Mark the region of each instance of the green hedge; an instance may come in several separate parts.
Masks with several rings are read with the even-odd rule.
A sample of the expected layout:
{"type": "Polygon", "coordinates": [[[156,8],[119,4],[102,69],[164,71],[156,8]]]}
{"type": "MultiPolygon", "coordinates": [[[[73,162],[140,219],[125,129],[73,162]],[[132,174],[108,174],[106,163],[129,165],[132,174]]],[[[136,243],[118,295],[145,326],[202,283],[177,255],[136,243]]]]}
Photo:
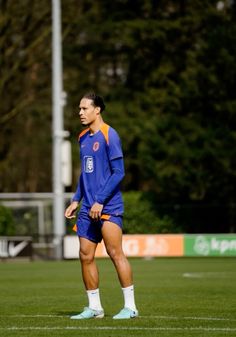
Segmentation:
{"type": "Polygon", "coordinates": [[[125,205],[124,220],[124,234],[130,234],[167,233],[174,233],[181,232],[175,224],[173,219],[168,215],[163,215],[161,216],[158,212],[158,206],[153,202],[147,199],[141,192],[136,191],[132,191],[123,193],[124,205],[125,205]]]}
{"type": "Polygon", "coordinates": [[[6,236],[11,235],[15,235],[15,226],[14,219],[12,213],[10,209],[5,207],[2,205],[0,205],[0,235],[4,235],[6,236]]]}

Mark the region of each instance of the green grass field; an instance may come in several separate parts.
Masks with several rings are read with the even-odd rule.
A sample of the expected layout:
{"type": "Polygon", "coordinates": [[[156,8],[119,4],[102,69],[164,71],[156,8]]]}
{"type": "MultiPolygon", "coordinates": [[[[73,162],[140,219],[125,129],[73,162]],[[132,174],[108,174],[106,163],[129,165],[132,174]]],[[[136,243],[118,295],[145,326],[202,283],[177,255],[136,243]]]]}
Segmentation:
{"type": "Polygon", "coordinates": [[[112,263],[107,259],[98,260],[100,271],[100,290],[106,315],[103,319],[80,321],[71,321],[69,316],[80,311],[87,304],[87,300],[81,278],[79,261],[43,262],[0,262],[0,336],[8,337],[23,336],[50,336],[119,337],[138,336],[142,337],[157,336],[184,336],[188,337],[221,336],[236,336],[236,262],[234,258],[162,258],[153,260],[130,259],[134,273],[137,305],[140,312],[140,318],[126,321],[112,321],[112,315],[118,312],[123,304],[122,293],[112,263]]]}

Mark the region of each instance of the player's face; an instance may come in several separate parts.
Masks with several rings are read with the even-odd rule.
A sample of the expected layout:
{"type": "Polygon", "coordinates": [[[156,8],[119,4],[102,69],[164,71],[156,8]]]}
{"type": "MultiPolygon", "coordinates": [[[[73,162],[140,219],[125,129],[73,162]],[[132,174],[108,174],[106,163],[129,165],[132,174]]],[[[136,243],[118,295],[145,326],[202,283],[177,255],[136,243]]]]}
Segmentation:
{"type": "Polygon", "coordinates": [[[86,98],[82,98],[81,102],[80,100],[79,110],[80,108],[79,114],[81,122],[81,124],[85,126],[89,126],[94,122],[95,122],[99,115],[100,109],[99,107],[95,107],[92,100],[86,98]]]}

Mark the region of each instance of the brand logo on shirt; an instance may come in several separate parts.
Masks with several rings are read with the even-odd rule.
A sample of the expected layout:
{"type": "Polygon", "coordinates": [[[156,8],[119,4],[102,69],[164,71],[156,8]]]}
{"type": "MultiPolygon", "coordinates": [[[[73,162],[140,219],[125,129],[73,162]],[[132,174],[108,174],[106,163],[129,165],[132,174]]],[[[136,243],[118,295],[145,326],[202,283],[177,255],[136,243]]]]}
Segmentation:
{"type": "Polygon", "coordinates": [[[93,157],[89,156],[84,156],[84,171],[87,173],[92,173],[94,170],[94,166],[93,157]]]}
{"type": "Polygon", "coordinates": [[[97,151],[99,148],[99,142],[95,142],[93,145],[93,151],[97,151]]]}

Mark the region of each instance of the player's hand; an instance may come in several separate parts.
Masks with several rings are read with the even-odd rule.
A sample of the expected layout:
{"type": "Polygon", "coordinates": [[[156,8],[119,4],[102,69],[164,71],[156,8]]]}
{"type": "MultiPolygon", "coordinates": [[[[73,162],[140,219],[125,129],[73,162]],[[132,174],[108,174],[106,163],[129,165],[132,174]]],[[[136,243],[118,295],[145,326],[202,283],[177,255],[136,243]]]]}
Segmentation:
{"type": "Polygon", "coordinates": [[[76,216],[75,214],[79,204],[77,201],[74,201],[66,208],[65,213],[65,217],[69,219],[75,218],[76,216]]]}
{"type": "Polygon", "coordinates": [[[102,213],[103,205],[96,202],[95,202],[91,208],[89,214],[89,215],[92,219],[96,220],[100,219],[102,213]]]}

